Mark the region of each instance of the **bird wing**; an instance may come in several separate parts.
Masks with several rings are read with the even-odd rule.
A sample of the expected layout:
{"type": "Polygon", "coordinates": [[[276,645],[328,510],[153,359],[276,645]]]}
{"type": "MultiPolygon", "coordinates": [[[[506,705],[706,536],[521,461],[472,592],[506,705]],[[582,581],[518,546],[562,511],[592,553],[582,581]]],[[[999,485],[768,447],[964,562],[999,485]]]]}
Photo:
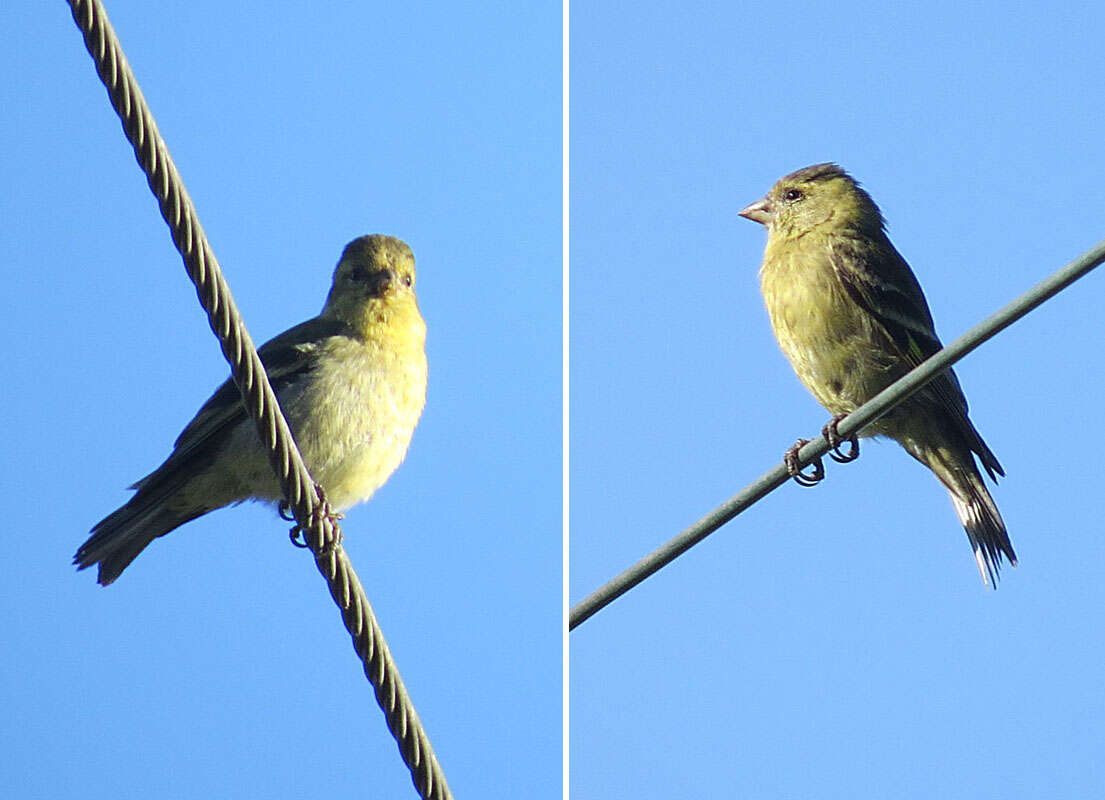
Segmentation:
{"type": "MultiPolygon", "coordinates": [[[[172,454],[157,470],[134,484],[132,488],[142,490],[172,479],[183,467],[189,475],[212,461],[228,432],[248,416],[240,393],[232,379],[227,379],[211,396],[177,438],[172,454]]],[[[315,367],[321,343],[332,336],[352,336],[350,327],[337,319],[314,318],[291,328],[264,344],[258,351],[270,382],[278,396],[283,388],[300,379],[315,367]]]]}
{"type": "MultiPolygon", "coordinates": [[[[833,248],[832,261],[835,273],[851,298],[876,321],[899,356],[912,370],[944,347],[935,332],[933,320],[922,290],[909,265],[888,240],[882,245],[846,239],[847,245],[833,248]],[[855,265],[868,265],[878,263],[879,269],[860,269],[855,265]]],[[[927,385],[929,392],[950,415],[966,438],[970,448],[978,454],[992,478],[1004,474],[1003,469],[970,420],[968,414],[968,404],[954,371],[950,368],[927,385]]]]}

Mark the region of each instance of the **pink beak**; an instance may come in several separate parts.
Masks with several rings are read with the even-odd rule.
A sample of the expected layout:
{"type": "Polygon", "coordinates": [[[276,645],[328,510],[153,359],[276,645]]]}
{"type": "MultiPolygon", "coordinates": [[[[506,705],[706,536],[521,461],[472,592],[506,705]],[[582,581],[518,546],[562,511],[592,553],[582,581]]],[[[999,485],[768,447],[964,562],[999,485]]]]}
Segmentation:
{"type": "Polygon", "coordinates": [[[767,198],[765,197],[747,206],[738,212],[739,216],[766,225],[770,224],[774,217],[774,212],[767,198]]]}

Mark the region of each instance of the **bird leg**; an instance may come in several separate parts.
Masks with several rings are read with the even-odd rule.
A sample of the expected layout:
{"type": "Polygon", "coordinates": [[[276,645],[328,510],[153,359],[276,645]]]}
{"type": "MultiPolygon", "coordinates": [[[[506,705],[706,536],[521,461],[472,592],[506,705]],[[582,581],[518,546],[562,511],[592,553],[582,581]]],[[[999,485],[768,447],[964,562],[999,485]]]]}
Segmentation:
{"type": "Polygon", "coordinates": [[[798,439],[794,445],[785,452],[784,461],[789,475],[800,485],[810,487],[820,482],[825,476],[824,466],[821,457],[812,460],[809,465],[812,469],[811,473],[807,474],[803,472],[799,462],[798,451],[810,440],[798,439]]]}
{"type": "MultiPolygon", "coordinates": [[[[328,518],[335,526],[338,521],[344,518],[344,514],[332,511],[322,486],[316,482],[314,486],[321,502],[311,511],[311,516],[307,526],[295,525],[289,530],[289,537],[293,545],[302,549],[308,549],[309,545],[304,535],[304,527],[314,527],[323,517],[328,518]]],[[[278,506],[278,512],[281,517],[287,520],[294,521],[294,516],[289,516],[290,510],[287,501],[281,500],[278,506]]],[[[324,546],[322,552],[330,552],[342,542],[342,533],[337,529],[335,539],[328,545],[324,546]]]]}
{"type": "Polygon", "coordinates": [[[829,455],[834,460],[842,464],[851,462],[859,457],[859,447],[857,434],[853,434],[845,439],[841,437],[837,430],[838,423],[845,418],[848,414],[839,414],[823,427],[822,432],[830,447],[829,455]],[[840,446],[847,442],[850,446],[847,452],[841,451],[840,446]]]}
{"type": "Polygon", "coordinates": [[[289,537],[292,544],[296,547],[302,549],[309,549],[309,545],[304,538],[300,538],[303,534],[303,528],[297,524],[289,530],[289,537]]]}

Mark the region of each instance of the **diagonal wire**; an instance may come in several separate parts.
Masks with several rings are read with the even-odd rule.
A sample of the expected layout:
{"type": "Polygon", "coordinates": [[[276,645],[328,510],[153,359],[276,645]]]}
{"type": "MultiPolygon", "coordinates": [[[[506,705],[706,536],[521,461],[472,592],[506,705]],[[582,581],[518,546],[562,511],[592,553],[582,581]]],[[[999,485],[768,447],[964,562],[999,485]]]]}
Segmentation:
{"type": "MultiPolygon", "coordinates": [[[[975,326],[843,419],[838,426],[840,437],[846,438],[873,422],[909,397],[942,372],[986,341],[1015,322],[1105,261],[1104,240],[975,326]]],[[[588,595],[570,610],[569,630],[573,629],[619,597],[655,573],[769,493],[785,483],[789,477],[785,464],[779,464],[672,539],[588,595]]],[[[828,442],[822,435],[803,446],[799,452],[799,464],[806,465],[828,452],[828,442]]]]}
{"type": "Polygon", "coordinates": [[[227,361],[248,413],[253,418],[285,496],[335,600],[367,676],[419,794],[428,800],[448,800],[452,797],[439,764],[408,695],[363,588],[341,545],[341,532],[322,500],[295,444],[253,344],[241,318],[190,199],[100,1],[96,0],[67,0],[99,74],[167,224],[227,361]]]}

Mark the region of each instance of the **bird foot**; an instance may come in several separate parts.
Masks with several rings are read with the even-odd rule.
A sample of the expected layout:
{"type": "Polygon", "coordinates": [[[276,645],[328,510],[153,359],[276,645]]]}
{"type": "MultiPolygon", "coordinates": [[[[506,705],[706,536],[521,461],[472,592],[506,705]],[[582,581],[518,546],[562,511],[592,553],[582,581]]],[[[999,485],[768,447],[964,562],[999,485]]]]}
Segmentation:
{"type": "Polygon", "coordinates": [[[794,445],[785,452],[784,461],[789,475],[801,486],[810,487],[820,482],[826,476],[822,460],[820,457],[810,462],[811,472],[808,474],[803,471],[799,461],[798,452],[809,440],[799,438],[794,445]]]}
{"type": "MultiPolygon", "coordinates": [[[[313,510],[307,526],[295,525],[289,530],[289,537],[293,545],[302,549],[308,549],[310,546],[305,539],[304,532],[305,527],[314,527],[324,518],[329,519],[336,529],[334,538],[324,545],[319,554],[325,554],[331,552],[341,544],[343,538],[340,529],[336,528],[337,522],[344,518],[344,514],[333,511],[326,497],[322,486],[316,482],[314,486],[321,502],[313,510]]],[[[289,517],[290,510],[286,501],[281,501],[278,508],[278,512],[282,518],[294,521],[294,516],[289,517]]]]}
{"type": "Polygon", "coordinates": [[[278,513],[278,516],[286,521],[295,522],[295,518],[291,510],[289,503],[284,499],[279,501],[277,509],[278,513]]]}
{"type": "Polygon", "coordinates": [[[840,464],[848,463],[857,459],[859,455],[859,447],[857,435],[854,433],[847,438],[842,438],[836,429],[839,424],[848,414],[839,414],[823,427],[822,432],[830,447],[829,456],[840,464]],[[841,445],[846,443],[850,445],[847,452],[841,450],[841,445]]]}

